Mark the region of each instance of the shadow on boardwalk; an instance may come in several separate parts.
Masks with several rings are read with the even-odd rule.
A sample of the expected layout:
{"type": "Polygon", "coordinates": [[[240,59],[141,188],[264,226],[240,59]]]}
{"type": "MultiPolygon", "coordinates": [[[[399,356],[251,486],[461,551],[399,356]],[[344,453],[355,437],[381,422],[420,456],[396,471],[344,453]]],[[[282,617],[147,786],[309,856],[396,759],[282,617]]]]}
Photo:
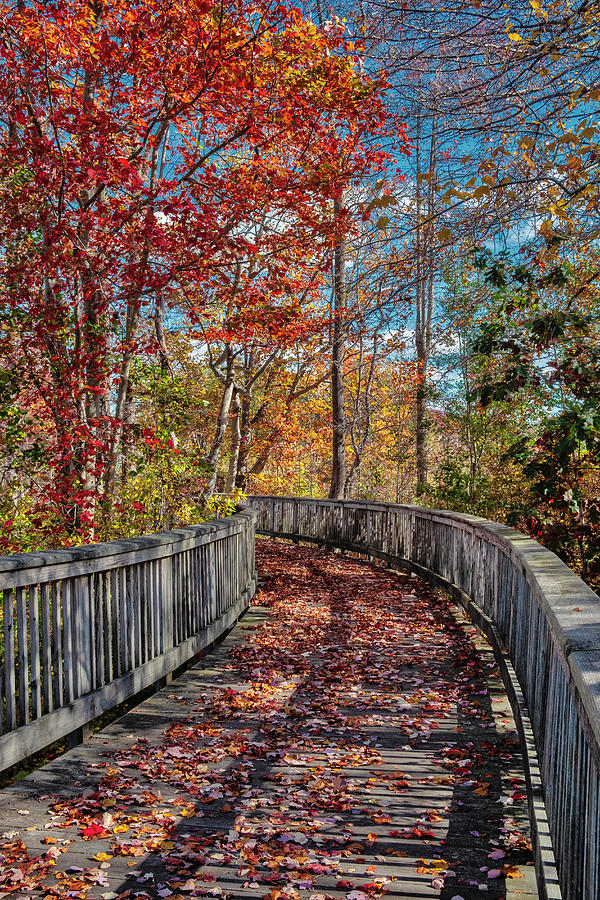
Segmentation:
{"type": "MultiPolygon", "coordinates": [[[[333,554],[260,541],[259,559],[265,584],[260,600],[268,609],[253,608],[221,646],[197,666],[86,744],[0,795],[0,825],[6,845],[26,844],[31,859],[45,849],[61,851],[54,870],[23,860],[13,882],[0,880],[0,894],[121,898],[208,896],[286,898],[440,897],[446,899],[537,897],[529,856],[522,774],[514,728],[489,649],[470,626],[458,622],[453,608],[418,581],[333,554]]],[[[16,872],[18,849],[5,849],[4,868],[16,872]]]]}

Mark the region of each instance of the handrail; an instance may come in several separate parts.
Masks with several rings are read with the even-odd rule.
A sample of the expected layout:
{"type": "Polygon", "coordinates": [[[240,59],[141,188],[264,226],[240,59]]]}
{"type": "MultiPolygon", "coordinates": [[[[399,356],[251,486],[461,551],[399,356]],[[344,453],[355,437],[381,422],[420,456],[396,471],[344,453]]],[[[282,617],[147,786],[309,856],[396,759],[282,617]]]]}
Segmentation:
{"type": "MultiPolygon", "coordinates": [[[[539,764],[543,797],[563,896],[569,900],[597,900],[600,895],[600,598],[555,555],[530,538],[506,526],[474,516],[414,506],[356,501],[336,501],[307,498],[252,496],[247,502],[259,512],[257,530],[261,533],[331,545],[395,561],[431,579],[466,605],[480,624],[487,622],[509,654],[527,708],[519,711],[530,718],[539,764]]],[[[549,885],[544,886],[546,897],[560,895],[549,885]]],[[[538,841],[538,870],[545,865],[538,841]]]]}
{"type": "Polygon", "coordinates": [[[244,508],[228,518],[158,534],[69,549],[0,557],[0,589],[2,593],[2,636],[0,706],[0,772],[51,743],[78,730],[103,713],[161,679],[220,637],[246,609],[255,591],[254,546],[256,512],[244,508]]]}

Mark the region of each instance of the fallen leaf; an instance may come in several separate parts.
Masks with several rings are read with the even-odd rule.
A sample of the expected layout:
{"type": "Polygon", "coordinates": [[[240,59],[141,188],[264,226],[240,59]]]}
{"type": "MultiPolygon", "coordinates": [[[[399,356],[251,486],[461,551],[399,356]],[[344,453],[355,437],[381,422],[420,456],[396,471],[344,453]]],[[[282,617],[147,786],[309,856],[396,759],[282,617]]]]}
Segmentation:
{"type": "Polygon", "coordinates": [[[525,876],[523,874],[518,867],[513,865],[507,864],[502,869],[503,874],[508,878],[521,878],[525,876]]]}

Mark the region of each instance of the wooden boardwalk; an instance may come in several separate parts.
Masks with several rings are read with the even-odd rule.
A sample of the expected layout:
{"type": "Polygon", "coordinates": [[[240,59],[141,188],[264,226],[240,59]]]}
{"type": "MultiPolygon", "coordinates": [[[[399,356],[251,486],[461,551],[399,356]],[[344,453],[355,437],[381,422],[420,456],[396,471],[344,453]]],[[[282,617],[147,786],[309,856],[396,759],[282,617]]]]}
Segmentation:
{"type": "Polygon", "coordinates": [[[258,602],[218,648],[175,681],[81,746],[0,793],[0,896],[97,898],[196,897],[208,896],[301,900],[433,897],[460,900],[537,897],[529,845],[523,770],[510,709],[488,645],[454,608],[419,581],[334,554],[259,541],[259,567],[264,583],[258,602]]]}

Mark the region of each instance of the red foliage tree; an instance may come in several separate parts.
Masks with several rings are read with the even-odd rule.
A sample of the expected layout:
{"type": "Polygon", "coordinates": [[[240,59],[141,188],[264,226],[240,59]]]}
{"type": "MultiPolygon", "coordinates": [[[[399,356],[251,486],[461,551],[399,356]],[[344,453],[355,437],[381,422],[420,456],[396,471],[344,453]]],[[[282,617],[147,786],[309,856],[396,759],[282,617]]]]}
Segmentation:
{"type": "Polygon", "coordinates": [[[372,170],[378,151],[364,142],[382,123],[381,85],[359,74],[352,45],[343,42],[342,27],[317,28],[297,11],[267,0],[215,4],[199,0],[68,0],[14,4],[0,0],[0,303],[5,324],[13,331],[11,363],[19,368],[24,404],[46,411],[47,480],[39,486],[39,505],[53,511],[48,519],[70,539],[92,536],[101,512],[110,515],[133,356],[151,349],[154,339],[148,324],[156,303],[171,305],[193,295],[189,308],[211,300],[221,271],[234,271],[238,260],[262,254],[261,268],[277,278],[285,243],[310,240],[315,250],[331,241],[331,201],[349,181],[372,170]],[[257,240],[253,224],[267,213],[285,224],[276,235],[265,233],[257,240]]]}

